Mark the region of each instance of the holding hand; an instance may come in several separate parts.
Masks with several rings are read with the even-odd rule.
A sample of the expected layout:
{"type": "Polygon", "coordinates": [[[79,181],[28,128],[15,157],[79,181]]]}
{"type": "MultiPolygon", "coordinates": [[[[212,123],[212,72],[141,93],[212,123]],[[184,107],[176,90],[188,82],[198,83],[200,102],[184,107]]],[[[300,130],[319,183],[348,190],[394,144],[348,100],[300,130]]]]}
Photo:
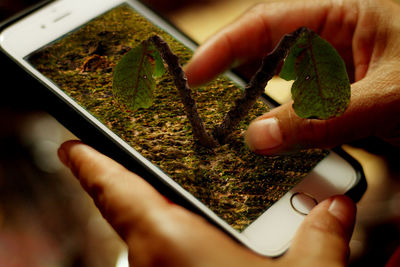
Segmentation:
{"type": "MultiPolygon", "coordinates": [[[[185,69],[191,85],[198,85],[206,82],[232,66],[250,66],[273,48],[283,35],[301,26],[309,27],[331,43],[343,57],[352,81],[352,98],[348,110],[340,117],[324,121],[299,118],[294,112],[290,103],[275,109],[259,118],[249,126],[246,138],[251,149],[259,153],[268,154],[313,147],[331,147],[356,139],[374,135],[395,144],[400,144],[400,35],[400,6],[388,0],[308,1],[289,0],[262,4],[253,8],[240,19],[213,37],[200,48],[185,69]]],[[[348,197],[338,196],[325,200],[313,209],[303,222],[288,252],[280,258],[274,260],[259,256],[239,244],[201,218],[177,205],[171,204],[141,178],[130,172],[112,160],[79,142],[74,141],[63,144],[59,151],[60,159],[71,169],[94,200],[103,215],[128,245],[130,262],[136,266],[336,266],[347,264],[348,244],[354,224],[355,206],[348,197]]]]}
{"type": "Polygon", "coordinates": [[[200,217],[179,206],[170,203],[141,178],[130,172],[114,161],[91,148],[77,141],[71,141],[62,145],[59,151],[59,156],[63,163],[70,168],[85,189],[93,199],[103,215],[111,225],[128,245],[130,265],[135,266],[333,266],[346,265],[348,253],[348,243],[353,229],[355,216],[355,206],[351,200],[344,196],[337,196],[324,201],[314,208],[304,221],[299,230],[289,251],[282,257],[276,260],[265,258],[255,254],[235,241],[200,217]]]}
{"type": "Polygon", "coordinates": [[[324,121],[299,118],[292,109],[292,103],[285,104],[260,117],[249,126],[246,137],[247,143],[252,150],[262,154],[271,154],[313,147],[330,148],[354,140],[374,135],[394,144],[400,145],[400,60],[400,6],[390,0],[344,1],[280,1],[257,5],[232,24],[218,33],[198,49],[190,63],[185,67],[190,85],[198,85],[206,82],[230,67],[243,65],[247,67],[272,50],[283,35],[291,32],[301,26],[309,27],[331,43],[344,58],[351,80],[353,80],[351,102],[346,112],[340,117],[324,121]]]}

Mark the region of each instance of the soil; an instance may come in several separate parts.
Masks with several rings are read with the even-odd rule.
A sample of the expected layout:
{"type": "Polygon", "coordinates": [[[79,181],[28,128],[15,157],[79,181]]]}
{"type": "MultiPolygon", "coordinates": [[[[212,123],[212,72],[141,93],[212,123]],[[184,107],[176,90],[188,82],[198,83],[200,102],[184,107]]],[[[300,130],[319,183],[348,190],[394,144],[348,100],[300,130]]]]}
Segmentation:
{"type": "MultiPolygon", "coordinates": [[[[157,87],[154,92],[154,104],[149,108],[131,112],[117,102],[112,93],[112,84],[113,68],[124,53],[152,35],[157,34],[167,41],[183,64],[190,59],[192,52],[158,27],[150,23],[127,5],[122,5],[91,22],[69,35],[47,46],[29,57],[31,64],[48,77],[100,121],[148,159],[154,163],[236,229],[241,231],[284,194],[294,186],[327,154],[323,150],[304,151],[289,156],[260,156],[248,151],[241,138],[249,121],[269,110],[262,102],[257,103],[251,113],[239,126],[229,143],[214,149],[207,149],[198,145],[193,139],[191,128],[171,77],[167,74],[157,80],[157,87]]],[[[208,129],[219,123],[241,92],[239,87],[222,76],[207,85],[193,91],[201,115],[208,129]]]]}

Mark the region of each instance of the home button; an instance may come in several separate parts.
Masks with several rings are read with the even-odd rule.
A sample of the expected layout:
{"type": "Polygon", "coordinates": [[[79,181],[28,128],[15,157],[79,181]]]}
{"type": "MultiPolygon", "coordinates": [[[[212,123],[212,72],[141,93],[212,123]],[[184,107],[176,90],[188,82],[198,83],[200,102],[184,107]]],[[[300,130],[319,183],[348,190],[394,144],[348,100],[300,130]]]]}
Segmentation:
{"type": "Polygon", "coordinates": [[[308,215],[312,208],[316,206],[318,202],[313,196],[307,193],[301,192],[296,192],[291,196],[290,201],[291,207],[298,213],[302,215],[308,215]]]}

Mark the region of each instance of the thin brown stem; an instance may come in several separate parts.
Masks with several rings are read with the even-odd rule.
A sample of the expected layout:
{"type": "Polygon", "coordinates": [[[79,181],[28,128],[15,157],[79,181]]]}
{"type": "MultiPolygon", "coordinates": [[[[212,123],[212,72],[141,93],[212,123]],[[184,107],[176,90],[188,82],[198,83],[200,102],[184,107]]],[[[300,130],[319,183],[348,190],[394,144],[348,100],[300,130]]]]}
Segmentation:
{"type": "Polygon", "coordinates": [[[213,134],[220,144],[224,144],[242,119],[246,116],[257,100],[264,92],[268,82],[275,74],[277,69],[281,63],[287,56],[291,48],[296,42],[299,37],[305,32],[310,31],[308,28],[302,27],[295,31],[282,37],[282,38],[278,44],[272,52],[263,58],[262,65],[252,78],[250,82],[246,87],[241,98],[236,100],[235,104],[225,117],[222,123],[214,128],[213,134]]]}
{"type": "Polygon", "coordinates": [[[310,31],[308,28],[302,27],[295,31],[282,37],[280,41],[273,51],[263,58],[261,66],[246,87],[241,97],[235,101],[235,105],[232,108],[226,115],[222,123],[213,129],[212,135],[208,133],[201,118],[198,113],[196,102],[191,96],[192,92],[188,85],[186,76],[179,62],[178,58],[171,50],[167,43],[161,37],[156,35],[149,38],[159,50],[161,56],[167,65],[177,87],[184,105],[186,114],[192,126],[193,134],[200,144],[206,147],[213,148],[221,144],[226,143],[232,133],[242,119],[246,116],[257,100],[264,92],[267,84],[275,74],[279,66],[289,53],[291,48],[303,33],[310,31]]]}
{"type": "Polygon", "coordinates": [[[168,66],[168,69],[174,79],[175,84],[178,89],[180,95],[185,109],[186,115],[192,126],[193,135],[198,142],[202,145],[209,148],[213,148],[219,145],[214,137],[209,133],[207,131],[201,118],[198,113],[197,106],[195,101],[192,97],[192,92],[188,85],[186,76],[179,62],[178,58],[171,50],[167,43],[159,36],[156,35],[149,38],[152,41],[159,51],[161,56],[165,62],[168,66]]]}

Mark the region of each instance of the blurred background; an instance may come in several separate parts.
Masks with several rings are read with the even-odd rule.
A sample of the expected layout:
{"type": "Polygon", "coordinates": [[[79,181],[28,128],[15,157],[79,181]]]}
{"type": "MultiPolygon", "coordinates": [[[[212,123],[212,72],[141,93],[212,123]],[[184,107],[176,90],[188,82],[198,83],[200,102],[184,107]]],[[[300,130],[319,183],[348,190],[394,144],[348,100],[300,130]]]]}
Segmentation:
{"type": "MultiPolygon", "coordinates": [[[[2,95],[0,102],[0,267],[91,266],[105,267],[122,266],[127,262],[117,262],[124,250],[124,245],[99,214],[91,201],[82,190],[77,182],[58,160],[56,150],[63,141],[74,138],[72,134],[35,104],[34,99],[19,98],[20,93],[30,88],[13,88],[11,77],[0,76],[2,80],[2,95]]],[[[362,164],[369,184],[368,190],[358,205],[358,215],[356,229],[351,242],[350,266],[384,266],[390,256],[400,244],[400,179],[399,150],[371,137],[343,147],[362,164]]],[[[146,2],[200,44],[219,29],[230,22],[254,4],[263,1],[243,0],[178,0],[172,1],[148,0],[146,2]]],[[[36,0],[0,0],[0,20],[4,20],[40,1],[36,0]]],[[[276,78],[267,88],[273,94],[287,90],[291,86],[276,78]]],[[[275,98],[282,102],[287,101],[289,93],[278,93],[275,98]]]]}

